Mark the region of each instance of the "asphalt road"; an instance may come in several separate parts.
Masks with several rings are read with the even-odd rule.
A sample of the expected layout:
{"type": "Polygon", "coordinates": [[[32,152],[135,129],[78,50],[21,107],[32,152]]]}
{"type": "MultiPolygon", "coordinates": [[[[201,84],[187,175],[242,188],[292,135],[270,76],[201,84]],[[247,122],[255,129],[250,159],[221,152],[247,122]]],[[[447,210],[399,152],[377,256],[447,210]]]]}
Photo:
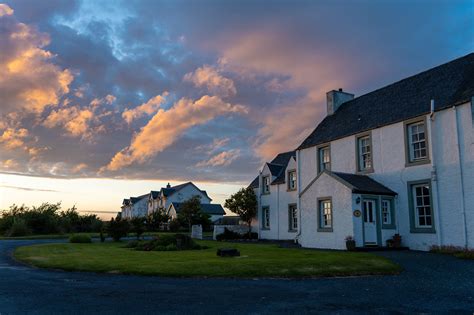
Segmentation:
{"type": "Polygon", "coordinates": [[[364,313],[444,313],[448,312],[474,314],[474,262],[441,255],[408,251],[379,253],[401,264],[406,270],[399,275],[341,278],[327,278],[300,280],[254,279],[243,280],[233,279],[185,279],[53,271],[27,267],[12,260],[11,254],[16,246],[55,241],[0,241],[0,315],[11,314],[112,314],[202,313],[213,314],[233,313],[270,314],[337,313],[341,314],[364,313]]]}

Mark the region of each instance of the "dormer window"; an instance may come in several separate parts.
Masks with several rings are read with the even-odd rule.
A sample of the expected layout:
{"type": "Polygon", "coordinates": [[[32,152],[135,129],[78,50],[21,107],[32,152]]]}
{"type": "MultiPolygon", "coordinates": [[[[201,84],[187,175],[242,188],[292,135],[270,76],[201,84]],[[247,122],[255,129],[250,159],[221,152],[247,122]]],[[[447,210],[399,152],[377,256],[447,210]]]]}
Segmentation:
{"type": "Polygon", "coordinates": [[[330,148],[330,147],[331,146],[327,145],[326,146],[322,146],[318,148],[318,172],[322,172],[324,170],[330,170],[331,168],[330,148]]]}
{"type": "Polygon", "coordinates": [[[262,189],[263,187],[262,193],[265,194],[269,194],[270,192],[270,176],[265,176],[263,177],[262,178],[262,189]]]}
{"type": "Polygon", "coordinates": [[[292,171],[288,171],[288,190],[296,190],[296,170],[290,170],[292,171]]]}

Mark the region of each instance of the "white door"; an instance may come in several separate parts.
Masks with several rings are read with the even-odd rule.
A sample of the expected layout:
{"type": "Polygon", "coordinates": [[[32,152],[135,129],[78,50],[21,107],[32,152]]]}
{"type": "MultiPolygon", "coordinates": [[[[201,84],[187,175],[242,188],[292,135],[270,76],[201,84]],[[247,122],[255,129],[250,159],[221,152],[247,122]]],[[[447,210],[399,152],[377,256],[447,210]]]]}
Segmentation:
{"type": "Polygon", "coordinates": [[[364,234],[365,244],[370,245],[377,245],[377,237],[376,214],[376,204],[374,200],[363,200],[363,210],[364,230],[364,234]]]}

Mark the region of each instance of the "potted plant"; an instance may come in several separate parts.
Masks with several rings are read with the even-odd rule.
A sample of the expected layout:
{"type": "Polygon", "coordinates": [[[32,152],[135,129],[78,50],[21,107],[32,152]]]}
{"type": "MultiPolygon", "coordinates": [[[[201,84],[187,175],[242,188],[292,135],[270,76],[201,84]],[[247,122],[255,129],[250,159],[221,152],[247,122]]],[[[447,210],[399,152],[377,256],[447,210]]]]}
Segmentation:
{"type": "Polygon", "coordinates": [[[355,251],[356,247],[356,243],[354,239],[350,234],[348,237],[347,235],[345,239],[346,243],[346,247],[348,251],[355,251]]]}
{"type": "Polygon", "coordinates": [[[402,239],[400,234],[396,233],[398,234],[396,234],[392,237],[393,243],[393,247],[396,248],[400,248],[401,246],[402,239]]]}

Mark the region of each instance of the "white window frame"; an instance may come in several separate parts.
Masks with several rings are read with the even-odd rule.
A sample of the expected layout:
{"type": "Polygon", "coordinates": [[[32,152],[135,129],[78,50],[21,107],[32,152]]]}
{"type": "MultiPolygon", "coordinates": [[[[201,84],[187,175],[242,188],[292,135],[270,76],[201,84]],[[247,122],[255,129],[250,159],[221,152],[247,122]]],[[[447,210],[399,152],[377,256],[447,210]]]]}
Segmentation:
{"type": "Polygon", "coordinates": [[[329,145],[325,145],[318,148],[318,164],[319,172],[321,172],[324,170],[330,170],[331,168],[331,160],[330,147],[329,145]]]}
{"type": "Polygon", "coordinates": [[[265,194],[269,194],[270,192],[270,176],[268,175],[262,177],[262,189],[263,187],[262,193],[265,194]]]}
{"type": "Polygon", "coordinates": [[[371,137],[370,135],[366,135],[358,138],[357,137],[358,156],[358,160],[359,166],[358,164],[359,171],[362,171],[371,170],[373,166],[372,149],[371,137]]]}
{"type": "Polygon", "coordinates": [[[265,229],[270,229],[270,207],[268,206],[263,206],[262,209],[262,228],[265,229]]]}
{"type": "Polygon", "coordinates": [[[391,206],[392,202],[390,200],[386,199],[382,199],[381,204],[382,223],[385,225],[391,225],[392,223],[392,211],[391,206]]]}
{"type": "Polygon", "coordinates": [[[431,202],[431,188],[429,183],[424,183],[420,184],[416,184],[412,185],[412,194],[414,219],[415,227],[418,228],[433,228],[433,210],[431,202]],[[417,188],[422,188],[422,193],[420,196],[416,193],[417,188]],[[428,195],[423,194],[423,188],[428,188],[428,195]],[[424,218],[425,224],[420,224],[420,218],[424,218]],[[426,224],[426,220],[428,217],[430,220],[430,224],[426,224]],[[427,209],[430,212],[427,215],[427,209]],[[420,210],[424,210],[422,214],[420,210]]]}
{"type": "Polygon", "coordinates": [[[426,129],[426,125],[424,121],[421,121],[413,123],[407,125],[408,146],[409,152],[408,151],[409,157],[409,162],[415,162],[425,160],[428,158],[428,147],[426,129]],[[419,156],[416,156],[416,152],[419,152],[419,156]],[[414,128],[416,128],[416,133],[414,132],[414,128]],[[423,149],[424,151],[424,155],[422,155],[423,149]],[[418,148],[414,148],[418,146],[418,148]]]}
{"type": "Polygon", "coordinates": [[[297,173],[296,175],[296,170],[290,170],[292,171],[288,171],[288,190],[296,190],[296,185],[297,177],[296,179],[297,173]],[[292,177],[293,174],[293,179],[292,177]]]}
{"type": "Polygon", "coordinates": [[[320,200],[319,205],[319,209],[320,221],[319,219],[320,225],[318,226],[322,229],[331,229],[333,226],[333,215],[332,204],[332,200],[328,199],[324,199],[326,200],[320,200]]]}
{"type": "Polygon", "coordinates": [[[298,228],[298,212],[297,205],[295,204],[291,204],[288,206],[289,214],[289,230],[292,231],[296,231],[298,228]]]}

